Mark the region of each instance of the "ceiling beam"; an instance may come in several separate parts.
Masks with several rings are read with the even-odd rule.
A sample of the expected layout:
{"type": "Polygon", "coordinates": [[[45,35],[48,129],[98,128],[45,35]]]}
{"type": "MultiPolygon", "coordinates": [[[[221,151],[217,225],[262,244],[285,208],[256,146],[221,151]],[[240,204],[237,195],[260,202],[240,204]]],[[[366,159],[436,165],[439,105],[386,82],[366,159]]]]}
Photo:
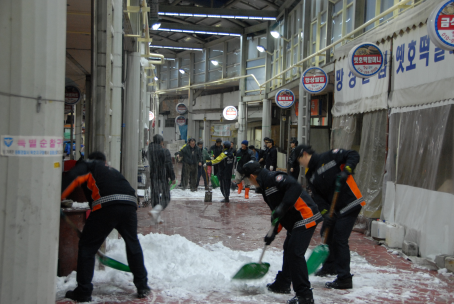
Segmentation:
{"type": "MultiPolygon", "coordinates": [[[[274,3],[270,1],[265,0],[261,0],[264,2],[269,6],[277,10],[281,8],[280,7],[274,3]]],[[[301,0],[297,0],[298,2],[301,0]]]]}
{"type": "Polygon", "coordinates": [[[172,17],[168,16],[159,16],[159,19],[170,21],[177,23],[184,24],[194,24],[194,23],[186,21],[182,19],[172,17]]]}
{"type": "Polygon", "coordinates": [[[174,47],[178,47],[197,48],[204,48],[204,44],[192,43],[186,43],[186,42],[183,44],[179,42],[166,42],[158,41],[155,41],[151,42],[151,45],[164,46],[174,47]]]}
{"type": "MultiPolygon", "coordinates": [[[[219,8],[192,7],[186,6],[173,6],[159,5],[159,13],[177,13],[195,14],[218,15],[227,15],[242,16],[265,17],[277,17],[278,12],[270,10],[259,10],[253,9],[249,10],[241,9],[224,9],[220,10],[219,8]]],[[[232,5],[238,3],[236,2],[231,4],[232,5]]],[[[267,5],[271,5],[268,1],[267,5]]],[[[229,5],[225,8],[228,8],[230,5],[229,5]]]]}
{"type": "Polygon", "coordinates": [[[74,58],[67,50],[66,55],[67,59],[75,65],[82,73],[86,75],[90,75],[90,73],[74,58]]]}
{"type": "Polygon", "coordinates": [[[173,42],[177,42],[176,41],[163,36],[157,35],[159,34],[154,34],[150,33],[150,36],[154,38],[159,38],[165,41],[173,42]]]}
{"type": "Polygon", "coordinates": [[[227,8],[231,8],[232,7],[240,1],[241,0],[233,0],[233,1],[226,5],[225,7],[227,8]]]}
{"type": "Polygon", "coordinates": [[[243,29],[234,28],[226,27],[213,27],[201,25],[186,25],[171,23],[161,23],[161,25],[160,29],[172,29],[179,30],[200,31],[211,32],[226,33],[243,34],[243,29]]]}
{"type": "Polygon", "coordinates": [[[182,0],[174,0],[171,5],[174,6],[178,5],[182,0]]]}

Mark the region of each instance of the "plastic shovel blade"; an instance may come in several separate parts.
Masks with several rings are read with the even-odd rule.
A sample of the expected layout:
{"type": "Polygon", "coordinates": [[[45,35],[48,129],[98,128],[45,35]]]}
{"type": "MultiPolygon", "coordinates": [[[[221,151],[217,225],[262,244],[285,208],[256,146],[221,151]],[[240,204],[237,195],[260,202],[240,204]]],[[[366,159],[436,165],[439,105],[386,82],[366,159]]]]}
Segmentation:
{"type": "Polygon", "coordinates": [[[171,183],[173,182],[171,181],[169,181],[169,185],[171,185],[170,189],[170,191],[174,189],[177,185],[178,184],[178,180],[175,180],[175,184],[172,185],[171,183]]]}
{"type": "Polygon", "coordinates": [[[118,261],[108,257],[102,254],[98,253],[98,255],[97,255],[100,262],[101,263],[104,265],[114,269],[126,272],[131,272],[131,271],[128,265],[126,265],[118,261]]]}
{"type": "Polygon", "coordinates": [[[322,244],[315,247],[311,255],[307,261],[308,274],[313,274],[326,260],[329,255],[329,250],[328,245],[324,244],[322,244]]]}
{"type": "Polygon", "coordinates": [[[269,269],[270,265],[269,263],[250,263],[246,264],[234,275],[232,279],[243,280],[247,280],[260,279],[264,277],[267,273],[269,269]]]}
{"type": "Polygon", "coordinates": [[[211,177],[211,181],[213,189],[219,187],[220,184],[219,181],[218,177],[216,175],[212,175],[211,177]]]}

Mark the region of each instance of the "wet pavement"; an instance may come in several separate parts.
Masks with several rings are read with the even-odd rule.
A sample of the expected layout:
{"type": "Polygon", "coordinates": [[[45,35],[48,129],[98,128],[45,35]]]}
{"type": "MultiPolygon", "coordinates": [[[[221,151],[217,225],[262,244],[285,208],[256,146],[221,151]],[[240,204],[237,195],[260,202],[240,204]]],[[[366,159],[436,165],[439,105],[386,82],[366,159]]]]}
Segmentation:
{"type": "MultiPolygon", "coordinates": [[[[263,238],[270,226],[270,211],[260,195],[251,190],[249,201],[244,198],[244,192],[240,195],[233,190],[230,203],[220,203],[222,198],[216,190],[213,194],[213,203],[204,203],[204,191],[201,186],[196,193],[176,189],[172,191],[172,200],[167,209],[162,213],[163,223],[158,225],[152,225],[148,214],[149,208],[139,208],[138,213],[139,223],[138,232],[142,234],[157,233],[169,235],[178,234],[197,244],[214,244],[220,242],[233,250],[250,251],[263,247],[263,238]]],[[[423,269],[403,258],[389,252],[385,247],[357,232],[353,232],[350,238],[350,247],[355,260],[361,261],[356,268],[358,273],[354,280],[355,287],[351,290],[329,290],[324,288],[324,282],[332,280],[335,277],[325,278],[310,276],[316,303],[454,303],[454,276],[445,276],[437,272],[423,269]]],[[[220,294],[215,290],[202,301],[183,297],[175,298],[155,288],[148,299],[135,299],[135,290],[129,286],[124,291],[105,295],[96,293],[99,286],[95,286],[94,294],[98,299],[96,303],[218,303],[251,303],[250,299],[244,302],[240,299],[233,300],[228,295],[220,294]]],[[[260,297],[260,303],[284,303],[291,295],[274,295],[265,291],[265,296],[260,297]]],[[[271,247],[281,250],[285,237],[285,230],[276,237],[271,247]]],[[[310,244],[311,249],[321,242],[318,227],[310,244]]],[[[63,299],[55,303],[61,304],[72,303],[63,299]]],[[[351,270],[355,275],[355,267],[351,270]]],[[[251,291],[252,295],[258,291],[251,291]]]]}

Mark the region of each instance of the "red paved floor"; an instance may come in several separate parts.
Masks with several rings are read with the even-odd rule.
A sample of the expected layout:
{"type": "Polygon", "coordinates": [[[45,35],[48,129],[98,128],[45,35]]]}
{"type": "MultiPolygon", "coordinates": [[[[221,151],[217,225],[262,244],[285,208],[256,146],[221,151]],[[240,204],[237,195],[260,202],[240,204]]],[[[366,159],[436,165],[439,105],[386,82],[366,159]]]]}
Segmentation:
{"type": "MultiPolygon", "coordinates": [[[[244,251],[254,250],[263,246],[263,238],[269,227],[270,211],[259,195],[253,194],[250,200],[245,200],[242,195],[234,193],[230,203],[220,203],[215,195],[212,203],[203,203],[203,190],[199,190],[200,199],[189,198],[190,192],[184,193],[179,190],[173,192],[172,202],[163,213],[164,223],[156,226],[151,224],[147,212],[148,208],[139,208],[139,233],[145,234],[152,233],[158,233],[170,235],[178,234],[195,243],[206,244],[213,244],[222,241],[224,245],[232,249],[244,251]]],[[[315,297],[317,303],[435,303],[454,303],[454,276],[446,277],[434,271],[420,269],[410,262],[387,252],[387,249],[368,239],[362,234],[353,232],[350,239],[350,247],[357,259],[364,258],[369,264],[363,263],[366,270],[357,275],[353,280],[359,284],[367,282],[371,285],[346,291],[328,290],[323,287],[324,282],[334,278],[322,278],[310,277],[315,297]],[[380,273],[390,278],[389,282],[377,282],[380,287],[375,286],[374,279],[380,277],[380,273]],[[368,268],[372,277],[368,277],[368,268]],[[390,294],[394,295],[392,299],[388,298],[390,294]]],[[[126,287],[124,292],[106,295],[98,294],[96,285],[94,293],[97,297],[97,303],[243,303],[252,302],[234,301],[224,294],[219,294],[215,291],[204,300],[199,302],[189,298],[176,299],[167,295],[159,290],[153,290],[153,294],[147,299],[135,299],[135,289],[130,286],[126,287]]],[[[260,297],[260,303],[284,303],[290,296],[277,296],[268,293],[265,297],[260,297]]],[[[277,250],[281,248],[286,234],[282,232],[271,245],[277,250]]],[[[311,248],[321,242],[318,229],[311,243],[311,248]]],[[[61,304],[73,302],[62,299],[55,303],[61,304]]],[[[250,291],[249,295],[257,294],[261,291],[250,291]]]]}

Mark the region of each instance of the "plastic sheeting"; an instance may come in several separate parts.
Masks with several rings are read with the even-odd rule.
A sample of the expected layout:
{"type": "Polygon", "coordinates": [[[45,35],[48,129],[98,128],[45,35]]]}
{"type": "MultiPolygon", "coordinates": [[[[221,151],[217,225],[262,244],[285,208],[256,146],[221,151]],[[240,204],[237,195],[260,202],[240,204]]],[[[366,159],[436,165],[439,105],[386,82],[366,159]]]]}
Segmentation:
{"type": "Polygon", "coordinates": [[[357,117],[354,115],[345,115],[347,116],[333,117],[332,131],[331,144],[331,149],[351,149],[355,138],[357,126],[357,117]]]}
{"type": "Polygon", "coordinates": [[[406,226],[406,231],[416,231],[417,240],[422,257],[432,257],[437,254],[452,254],[454,250],[454,223],[451,218],[454,211],[454,122],[454,100],[446,104],[421,107],[407,108],[391,112],[389,124],[389,149],[387,161],[386,190],[382,216],[387,222],[396,223],[406,226]]]}
{"type": "Polygon", "coordinates": [[[382,110],[369,113],[363,114],[363,123],[360,150],[360,162],[356,169],[355,179],[367,204],[361,212],[361,215],[370,218],[374,218],[379,217],[382,205],[382,197],[381,193],[383,181],[383,176],[385,168],[386,146],[387,110],[382,110]]]}

